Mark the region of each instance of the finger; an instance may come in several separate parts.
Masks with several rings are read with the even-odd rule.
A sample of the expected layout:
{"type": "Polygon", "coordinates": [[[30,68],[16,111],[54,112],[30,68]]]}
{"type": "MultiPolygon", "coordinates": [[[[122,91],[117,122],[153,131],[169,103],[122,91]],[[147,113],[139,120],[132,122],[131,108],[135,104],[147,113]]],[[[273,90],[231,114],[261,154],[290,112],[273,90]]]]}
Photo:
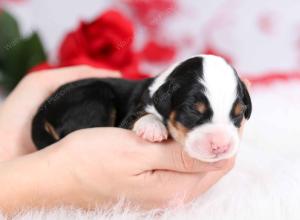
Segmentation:
{"type": "Polygon", "coordinates": [[[189,200],[192,200],[198,197],[198,196],[206,191],[216,183],[224,176],[229,172],[231,171],[234,166],[235,162],[235,158],[232,158],[228,160],[228,162],[224,168],[224,169],[212,172],[208,172],[201,180],[202,181],[198,181],[193,189],[189,195],[189,200]]]}
{"type": "Polygon", "coordinates": [[[35,75],[37,81],[45,82],[46,80],[47,84],[44,86],[46,86],[52,90],[55,90],[60,86],[69,82],[70,82],[86,78],[103,78],[107,77],[112,78],[117,78],[121,76],[120,72],[112,70],[104,69],[100,69],[92,67],[86,66],[75,66],[73,67],[69,67],[61,68],[53,70],[47,70],[36,72],[35,75]]]}
{"type": "MultiPolygon", "coordinates": [[[[163,192],[168,193],[170,199],[168,203],[165,203],[169,206],[177,206],[191,201],[197,198],[208,190],[214,185],[225,175],[233,168],[235,160],[236,159],[232,158],[228,162],[224,168],[224,169],[220,170],[203,173],[192,174],[171,172],[157,172],[153,174],[156,175],[156,183],[158,179],[161,184],[161,191],[163,188],[163,192]],[[175,192],[178,194],[174,195],[174,193],[175,192]]],[[[154,177],[155,182],[155,176],[154,177]]]]}
{"type": "Polygon", "coordinates": [[[83,77],[86,75],[92,74],[92,75],[96,74],[97,75],[109,75],[117,77],[121,75],[119,71],[115,70],[106,69],[100,68],[96,68],[91,66],[85,65],[81,65],[77,66],[65,67],[49,70],[43,70],[35,72],[33,73],[36,74],[49,74],[50,71],[52,73],[49,75],[58,74],[63,74],[63,77],[70,74],[71,77],[71,75],[79,77],[83,77]]]}
{"type": "Polygon", "coordinates": [[[136,161],[140,161],[138,164],[141,169],[139,171],[140,173],[149,171],[158,170],[165,170],[179,172],[190,173],[194,173],[205,172],[222,169],[227,166],[229,160],[224,160],[212,163],[208,163],[199,161],[188,156],[183,150],[182,146],[173,141],[167,141],[160,143],[152,143],[145,140],[139,137],[133,132],[128,130],[117,128],[102,128],[100,133],[100,127],[96,129],[89,129],[90,132],[94,131],[102,134],[103,136],[107,138],[106,142],[107,141],[111,143],[111,148],[117,147],[120,152],[120,142],[116,141],[115,137],[117,137],[121,140],[127,140],[122,145],[123,151],[134,152],[135,157],[136,161]],[[108,135],[104,135],[106,131],[108,135]],[[111,136],[113,138],[111,141],[111,136]],[[124,148],[124,144],[126,145],[124,148]]]}
{"type": "Polygon", "coordinates": [[[163,170],[159,170],[152,172],[147,172],[135,177],[142,179],[140,187],[145,187],[145,185],[150,185],[150,186],[143,196],[145,196],[150,200],[154,201],[154,206],[149,208],[166,207],[176,207],[180,206],[197,198],[205,192],[215,184],[226,174],[231,170],[233,166],[233,162],[231,162],[230,166],[227,166],[227,168],[222,170],[203,173],[186,173],[170,171],[163,170]]]}
{"type": "MultiPolygon", "coordinates": [[[[25,103],[27,109],[27,113],[34,114],[39,105],[49,96],[56,90],[61,86],[67,83],[85,78],[110,77],[119,77],[120,73],[115,71],[100,69],[95,68],[86,66],[78,66],[72,67],[61,68],[53,70],[49,70],[39,71],[35,73],[27,75],[17,86],[14,90],[8,97],[6,100],[12,100],[12,102],[15,102],[13,97],[17,97],[25,103]],[[30,99],[30,102],[26,101],[26,100],[30,99]],[[34,100],[32,98],[34,94],[34,100]]],[[[20,103],[20,101],[17,102],[20,103]]]]}
{"type": "Polygon", "coordinates": [[[156,170],[154,169],[169,170],[179,172],[186,172],[190,173],[203,172],[213,171],[222,169],[227,166],[229,160],[223,160],[216,162],[210,162],[212,163],[205,162],[192,158],[184,151],[182,146],[173,141],[169,141],[161,143],[155,143],[147,144],[151,146],[146,146],[148,153],[149,165],[151,169],[156,170]]]}
{"type": "Polygon", "coordinates": [[[196,184],[207,174],[191,173],[183,173],[161,170],[156,171],[144,173],[138,176],[134,176],[141,180],[136,182],[138,183],[135,188],[137,188],[131,193],[138,198],[141,197],[141,189],[145,189],[146,186],[148,190],[143,190],[142,196],[147,199],[147,203],[143,203],[147,205],[146,209],[161,208],[177,207],[185,203],[189,199],[190,195],[194,195],[195,194],[190,192],[193,191],[194,192],[193,188],[198,185],[196,184]]]}
{"type": "Polygon", "coordinates": [[[217,171],[209,172],[202,176],[199,176],[198,174],[198,181],[194,182],[194,184],[188,189],[184,195],[184,199],[183,203],[186,204],[193,201],[206,192],[211,188],[217,183],[221,180],[220,179],[224,177],[231,169],[230,167],[230,169],[226,169],[217,171]]]}

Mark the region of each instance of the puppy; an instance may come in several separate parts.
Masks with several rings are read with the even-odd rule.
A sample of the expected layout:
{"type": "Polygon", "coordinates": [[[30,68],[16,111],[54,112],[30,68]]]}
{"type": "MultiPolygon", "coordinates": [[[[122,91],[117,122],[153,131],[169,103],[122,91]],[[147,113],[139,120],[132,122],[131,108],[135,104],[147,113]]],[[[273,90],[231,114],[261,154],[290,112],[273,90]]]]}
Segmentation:
{"type": "Polygon", "coordinates": [[[59,140],[73,131],[86,128],[99,127],[119,127],[133,130],[139,136],[151,142],[159,142],[166,140],[169,136],[182,145],[185,151],[192,157],[207,162],[213,162],[231,157],[237,153],[239,142],[239,130],[243,119],[250,119],[252,108],[251,100],[246,87],[235,71],[223,58],[211,55],[198,55],[173,65],[157,77],[139,81],[132,81],[108,78],[102,79],[89,79],[72,82],[61,87],[47,100],[43,103],[33,120],[32,127],[32,138],[39,150],[59,140]]]}

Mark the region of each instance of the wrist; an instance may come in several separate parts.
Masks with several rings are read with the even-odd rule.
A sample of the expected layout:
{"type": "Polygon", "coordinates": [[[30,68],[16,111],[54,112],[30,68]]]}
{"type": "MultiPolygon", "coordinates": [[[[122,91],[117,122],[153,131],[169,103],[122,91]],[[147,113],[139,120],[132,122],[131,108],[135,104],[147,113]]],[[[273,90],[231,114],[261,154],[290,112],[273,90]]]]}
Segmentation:
{"type": "Polygon", "coordinates": [[[58,161],[57,164],[62,164],[57,166],[63,167],[67,172],[69,176],[69,182],[72,187],[75,191],[69,191],[72,195],[76,192],[76,197],[72,197],[72,205],[77,207],[84,208],[92,208],[96,206],[103,205],[108,205],[111,198],[107,194],[111,190],[104,187],[110,184],[108,184],[99,177],[98,172],[102,174],[101,167],[96,168],[95,164],[91,163],[91,155],[86,154],[86,142],[82,142],[82,138],[73,133],[59,142],[55,156],[58,161]]]}
{"type": "Polygon", "coordinates": [[[69,206],[80,206],[81,196],[73,177],[61,162],[56,146],[52,146],[45,150],[21,157],[13,160],[0,163],[0,183],[2,190],[0,197],[0,208],[4,213],[13,214],[20,210],[35,208],[51,208],[62,205],[69,206]]]}
{"type": "Polygon", "coordinates": [[[53,170],[59,170],[61,179],[60,184],[58,184],[62,186],[60,191],[57,196],[60,200],[62,194],[64,196],[64,200],[56,201],[56,204],[81,208],[88,208],[96,201],[92,199],[95,195],[91,191],[86,185],[84,180],[77,170],[81,165],[75,158],[70,155],[72,152],[69,151],[69,146],[75,143],[72,141],[67,140],[62,140],[51,147],[53,151],[49,155],[50,160],[52,160],[53,170]]]}
{"type": "Polygon", "coordinates": [[[20,155],[21,155],[20,148],[17,147],[16,140],[11,133],[6,131],[0,125],[0,162],[12,159],[20,155]]]}
{"type": "Polygon", "coordinates": [[[0,125],[0,162],[3,161],[10,160],[18,157],[24,155],[34,152],[37,149],[30,143],[26,144],[21,141],[20,138],[16,137],[13,132],[9,132],[4,130],[3,128],[2,130],[0,125]]]}

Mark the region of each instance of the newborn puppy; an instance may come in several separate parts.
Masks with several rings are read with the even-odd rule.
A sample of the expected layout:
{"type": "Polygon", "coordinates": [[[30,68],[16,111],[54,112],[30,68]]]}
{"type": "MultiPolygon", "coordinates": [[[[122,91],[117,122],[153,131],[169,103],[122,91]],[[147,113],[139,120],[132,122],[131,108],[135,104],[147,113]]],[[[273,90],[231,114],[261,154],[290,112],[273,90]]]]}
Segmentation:
{"type": "Polygon", "coordinates": [[[79,129],[95,127],[119,127],[133,130],[139,136],[151,142],[161,142],[170,136],[183,146],[184,150],[192,157],[207,162],[213,162],[231,157],[237,153],[239,142],[239,131],[243,118],[249,119],[251,114],[252,106],[250,97],[246,87],[233,68],[225,60],[220,57],[209,55],[198,55],[172,66],[157,77],[139,81],[130,81],[122,79],[89,79],[72,82],[61,87],[47,100],[42,105],[34,118],[32,126],[32,138],[37,147],[41,149],[59,140],[71,132],[79,129]]]}

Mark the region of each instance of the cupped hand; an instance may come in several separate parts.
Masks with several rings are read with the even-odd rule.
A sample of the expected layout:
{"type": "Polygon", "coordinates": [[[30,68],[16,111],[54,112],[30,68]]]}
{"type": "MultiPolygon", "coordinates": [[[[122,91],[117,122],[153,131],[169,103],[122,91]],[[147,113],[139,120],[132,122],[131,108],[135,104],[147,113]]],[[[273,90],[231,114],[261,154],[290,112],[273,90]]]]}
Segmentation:
{"type": "Polygon", "coordinates": [[[109,204],[113,204],[123,197],[131,203],[144,209],[159,208],[183,204],[196,198],[211,187],[233,167],[234,162],[234,158],[213,163],[205,163],[188,157],[182,149],[182,147],[173,141],[169,141],[159,144],[146,141],[138,137],[132,132],[127,130],[116,128],[94,128],[73,132],[54,146],[58,152],[55,156],[55,160],[59,167],[64,167],[73,180],[72,182],[76,187],[69,187],[77,190],[77,197],[73,201],[75,205],[79,203],[81,208],[93,207],[93,205],[107,206],[109,204]]]}
{"type": "Polygon", "coordinates": [[[0,161],[3,160],[13,158],[17,156],[32,152],[36,150],[31,138],[31,122],[40,105],[57,89],[63,84],[85,78],[98,77],[118,77],[120,76],[119,72],[94,68],[86,66],[77,66],[75,67],[70,67],[52,70],[41,71],[27,75],[17,86],[1,105],[0,114],[0,136],[1,140],[0,149],[0,161]]]}
{"type": "MultiPolygon", "coordinates": [[[[46,195],[41,198],[54,205],[61,204],[77,205],[82,208],[88,208],[94,206],[111,204],[124,197],[134,204],[146,209],[153,208],[158,208],[185,203],[194,199],[210,188],[233,167],[235,158],[213,163],[204,163],[188,157],[179,145],[172,141],[160,143],[150,143],[136,136],[132,131],[116,128],[95,128],[80,130],[72,133],[46,149],[12,161],[6,164],[20,164],[20,166],[8,166],[16,169],[16,178],[21,179],[19,168],[24,168],[26,174],[24,178],[30,187],[40,182],[41,188],[35,187],[35,190],[44,188],[46,192],[40,192],[36,195],[46,195]],[[54,194],[58,197],[50,201],[54,194]],[[27,177],[32,174],[32,179],[27,177]],[[63,185],[63,190],[58,189],[63,185]]],[[[86,67],[74,67],[40,72],[25,77],[2,105],[0,111],[0,135],[3,146],[0,146],[0,161],[36,151],[31,139],[31,122],[38,108],[44,100],[60,86],[68,82],[91,77],[118,77],[119,73],[86,67]]],[[[30,201],[37,201],[32,206],[40,206],[40,197],[34,199],[30,197],[30,201]]],[[[28,194],[32,195],[31,190],[25,190],[28,194]]]]}
{"type": "MultiPolygon", "coordinates": [[[[68,154],[68,170],[72,177],[75,188],[80,189],[76,200],[81,206],[104,205],[113,204],[123,197],[134,205],[145,209],[156,208],[160,208],[180,205],[188,202],[198,197],[209,189],[233,168],[235,161],[235,157],[222,161],[211,163],[206,163],[189,157],[183,150],[182,146],[171,140],[160,143],[151,143],[140,138],[130,131],[116,128],[95,128],[73,132],[59,143],[65,147],[60,147],[60,158],[65,158],[68,154]]],[[[246,120],[244,118],[239,133],[241,138],[246,120]]],[[[249,89],[251,85],[247,80],[243,80],[249,89]]]]}

